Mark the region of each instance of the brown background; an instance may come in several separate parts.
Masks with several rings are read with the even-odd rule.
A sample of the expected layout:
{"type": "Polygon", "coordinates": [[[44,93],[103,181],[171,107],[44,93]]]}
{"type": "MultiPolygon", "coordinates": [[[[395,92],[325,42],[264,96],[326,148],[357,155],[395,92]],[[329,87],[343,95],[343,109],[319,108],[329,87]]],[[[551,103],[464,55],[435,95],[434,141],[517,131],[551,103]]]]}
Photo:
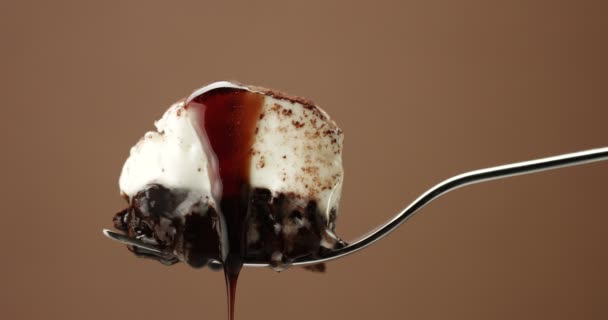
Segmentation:
{"type": "MultiPolygon", "coordinates": [[[[118,174],[130,148],[172,102],[209,82],[228,78],[270,87],[311,98],[325,108],[345,131],[346,180],[337,233],[352,240],[388,219],[427,188],[445,178],[472,169],[607,145],[608,89],[608,11],[590,1],[499,1],[415,1],[367,3],[308,1],[299,3],[199,1],[167,4],[120,1],[24,1],[18,4],[0,3],[2,123],[2,255],[0,269],[0,319],[225,319],[224,276],[207,270],[192,270],[182,264],[172,268],[134,258],[123,246],[102,238],[101,227],[110,227],[112,214],[124,205],[117,188],[118,174]]],[[[389,237],[362,252],[330,264],[328,274],[320,275],[294,269],[280,274],[264,269],[247,269],[241,274],[236,319],[608,319],[608,216],[605,208],[608,176],[608,163],[598,163],[474,186],[453,192],[429,206],[389,237]]]]}

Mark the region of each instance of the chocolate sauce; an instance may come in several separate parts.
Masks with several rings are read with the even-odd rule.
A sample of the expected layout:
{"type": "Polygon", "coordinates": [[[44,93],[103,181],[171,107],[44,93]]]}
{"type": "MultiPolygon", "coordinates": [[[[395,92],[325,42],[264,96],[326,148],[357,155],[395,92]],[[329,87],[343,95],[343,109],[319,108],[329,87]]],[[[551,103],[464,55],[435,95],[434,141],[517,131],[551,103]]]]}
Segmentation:
{"type": "Polygon", "coordinates": [[[259,94],[240,89],[228,88],[218,88],[194,98],[187,106],[189,112],[195,116],[191,119],[209,159],[209,171],[212,182],[212,193],[219,202],[219,215],[224,221],[223,225],[228,230],[222,230],[227,240],[222,243],[227,254],[223,257],[223,262],[227,289],[229,320],[233,320],[236,288],[239,273],[242,267],[246,248],[246,222],[248,213],[250,193],[249,179],[251,156],[250,150],[254,140],[256,124],[263,105],[263,96],[259,94]]]}
{"type": "Polygon", "coordinates": [[[228,318],[230,320],[234,320],[234,311],[236,291],[237,284],[238,278],[238,273],[235,274],[225,271],[225,275],[227,292],[228,318]]]}

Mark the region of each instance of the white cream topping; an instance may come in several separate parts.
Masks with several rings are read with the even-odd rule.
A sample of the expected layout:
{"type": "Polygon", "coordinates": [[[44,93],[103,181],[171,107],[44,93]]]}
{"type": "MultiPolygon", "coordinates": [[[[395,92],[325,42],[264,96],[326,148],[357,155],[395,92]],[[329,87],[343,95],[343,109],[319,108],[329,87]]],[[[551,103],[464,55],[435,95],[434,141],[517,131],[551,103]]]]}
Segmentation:
{"type": "MultiPolygon", "coordinates": [[[[327,218],[333,208],[337,209],[342,188],[343,172],[341,157],[342,135],[326,113],[317,107],[305,106],[301,103],[287,99],[273,97],[271,93],[267,93],[228,82],[217,82],[197,90],[183,102],[176,103],[167,110],[161,119],[155,123],[158,132],[148,132],[131,150],[130,155],[124,165],[119,181],[120,191],[131,198],[150,184],[160,184],[168,188],[176,188],[189,190],[200,199],[214,202],[211,195],[211,183],[208,171],[208,161],[199,138],[189,119],[188,110],[184,108],[185,103],[206,92],[219,88],[238,88],[260,93],[265,96],[261,119],[257,122],[257,131],[254,140],[250,174],[250,183],[252,187],[267,188],[275,195],[279,193],[290,193],[300,199],[303,207],[310,200],[316,200],[320,210],[327,218]]],[[[187,214],[187,208],[178,214],[187,214]]]]}
{"type": "MultiPolygon", "coordinates": [[[[120,191],[130,197],[134,196],[148,185],[153,184],[159,184],[168,188],[185,189],[194,194],[189,196],[188,202],[192,202],[193,197],[205,197],[209,195],[210,185],[207,169],[207,159],[202,149],[197,135],[190,122],[183,102],[178,102],[170,107],[155,125],[158,131],[146,133],[135,146],[131,148],[130,155],[123,167],[119,181],[120,191]]],[[[185,211],[190,208],[185,208],[179,211],[185,211]]]]}
{"type": "Polygon", "coordinates": [[[252,186],[267,188],[274,193],[291,193],[300,196],[304,207],[309,200],[316,200],[320,210],[328,217],[331,209],[337,209],[341,193],[343,174],[341,154],[342,140],[342,134],[337,133],[337,127],[321,109],[314,107],[305,108],[301,103],[266,96],[263,108],[263,118],[258,121],[258,132],[255,137],[251,164],[250,177],[252,186]]]}

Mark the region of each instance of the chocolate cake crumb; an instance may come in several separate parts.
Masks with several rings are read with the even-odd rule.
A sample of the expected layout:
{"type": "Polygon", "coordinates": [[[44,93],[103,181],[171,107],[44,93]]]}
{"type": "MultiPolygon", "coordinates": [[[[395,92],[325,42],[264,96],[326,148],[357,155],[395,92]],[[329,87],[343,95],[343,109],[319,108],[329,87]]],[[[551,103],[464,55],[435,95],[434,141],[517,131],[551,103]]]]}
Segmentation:
{"type": "Polygon", "coordinates": [[[301,97],[289,95],[283,92],[279,91],[256,86],[247,86],[251,89],[263,93],[279,100],[286,100],[292,102],[296,102],[301,104],[308,109],[312,108],[316,108],[314,102],[308,99],[301,97]]]}
{"type": "Polygon", "coordinates": [[[282,113],[282,115],[290,117],[288,116],[292,116],[293,112],[291,109],[283,109],[281,113],[282,113]]]}
{"type": "Polygon", "coordinates": [[[297,128],[302,128],[305,124],[298,121],[294,121],[296,120],[292,121],[292,124],[297,128]]]}

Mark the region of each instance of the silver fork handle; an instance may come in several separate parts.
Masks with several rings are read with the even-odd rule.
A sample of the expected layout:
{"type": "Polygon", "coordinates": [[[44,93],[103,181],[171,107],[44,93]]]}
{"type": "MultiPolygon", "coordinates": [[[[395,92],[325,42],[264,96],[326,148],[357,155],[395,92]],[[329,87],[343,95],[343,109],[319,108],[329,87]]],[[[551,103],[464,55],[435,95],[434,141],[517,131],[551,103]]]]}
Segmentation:
{"type": "MultiPolygon", "coordinates": [[[[487,181],[548,170],[600,161],[608,159],[608,147],[588,150],[555,156],[476,170],[461,174],[448,179],[436,185],[424,193],[392,219],[382,226],[359,240],[343,248],[331,252],[321,258],[314,260],[296,260],[292,265],[303,266],[325,262],[340,258],[358,251],[383,238],[394,230],[419,210],[432,201],[451,191],[464,186],[487,181]]],[[[252,263],[245,266],[258,267],[267,266],[267,264],[258,264],[252,263]]]]}

